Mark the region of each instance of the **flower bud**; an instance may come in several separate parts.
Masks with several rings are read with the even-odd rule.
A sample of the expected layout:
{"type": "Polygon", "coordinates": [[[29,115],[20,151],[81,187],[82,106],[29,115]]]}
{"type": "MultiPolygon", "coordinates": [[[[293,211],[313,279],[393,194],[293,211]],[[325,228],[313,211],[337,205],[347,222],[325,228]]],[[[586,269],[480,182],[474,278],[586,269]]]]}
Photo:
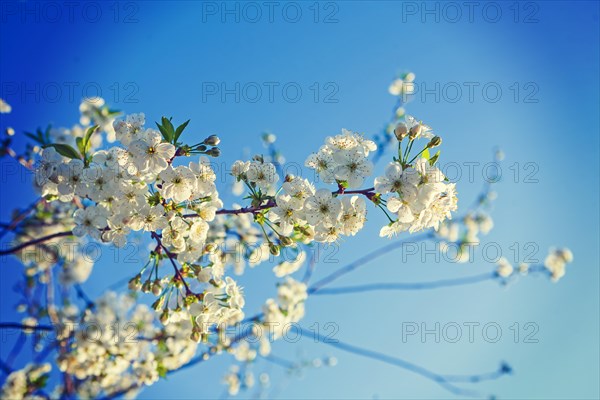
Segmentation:
{"type": "Polygon", "coordinates": [[[434,136],[430,141],[427,146],[429,148],[437,147],[438,146],[442,143],[442,139],[438,136],[434,136]]]}
{"type": "Polygon", "coordinates": [[[218,147],[214,147],[210,149],[209,149],[206,154],[213,157],[219,157],[221,153],[219,148],[218,147]]]}
{"type": "Polygon", "coordinates": [[[191,340],[195,342],[199,343],[201,339],[201,335],[200,332],[195,329],[194,329],[191,334],[190,337],[191,340]]]}
{"type": "Polygon", "coordinates": [[[279,246],[275,245],[274,243],[270,243],[269,245],[269,249],[270,253],[274,256],[279,256],[280,252],[279,246]]]}
{"type": "Polygon", "coordinates": [[[139,275],[137,275],[129,281],[128,286],[129,290],[135,291],[139,291],[140,290],[142,286],[141,281],[141,275],[137,274],[139,275]]]}
{"type": "Polygon", "coordinates": [[[168,309],[164,309],[160,316],[160,320],[162,324],[166,324],[169,320],[169,313],[168,309]]]}
{"type": "Polygon", "coordinates": [[[401,122],[394,128],[394,133],[398,141],[401,141],[407,136],[408,132],[408,128],[406,124],[402,122],[401,122]]]}
{"type": "Polygon", "coordinates": [[[422,129],[422,125],[419,123],[418,123],[412,127],[409,132],[409,136],[411,140],[413,140],[417,138],[421,133],[422,129]]]}
{"type": "Polygon", "coordinates": [[[209,146],[216,146],[220,143],[220,139],[218,136],[214,135],[211,135],[205,139],[203,143],[209,146]]]}
{"type": "Polygon", "coordinates": [[[151,306],[155,311],[158,311],[158,309],[162,308],[164,304],[165,298],[166,297],[162,296],[158,298],[151,306]]]}
{"type": "Polygon", "coordinates": [[[162,291],[162,287],[159,279],[157,279],[153,282],[152,287],[152,293],[156,296],[158,296],[162,291]]]}
{"type": "Polygon", "coordinates": [[[152,282],[151,284],[150,280],[147,280],[141,287],[142,292],[147,293],[149,293],[151,290],[152,282]]]}
{"type": "Polygon", "coordinates": [[[279,236],[279,239],[281,243],[284,247],[288,247],[292,245],[293,244],[293,240],[291,238],[284,236],[279,236]]]}

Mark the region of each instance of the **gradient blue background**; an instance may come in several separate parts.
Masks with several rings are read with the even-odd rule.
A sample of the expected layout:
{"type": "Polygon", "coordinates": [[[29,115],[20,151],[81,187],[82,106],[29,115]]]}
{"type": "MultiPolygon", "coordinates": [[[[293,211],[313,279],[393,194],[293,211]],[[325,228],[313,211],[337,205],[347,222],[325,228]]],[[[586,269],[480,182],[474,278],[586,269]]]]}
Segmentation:
{"type": "MultiPolygon", "coordinates": [[[[494,283],[416,293],[368,293],[350,296],[309,298],[304,326],[332,321],[339,325],[338,339],[410,360],[440,373],[459,374],[494,370],[502,359],[513,365],[516,375],[481,385],[482,392],[509,398],[599,398],[599,157],[599,8],[597,2],[542,2],[517,4],[520,13],[515,23],[514,3],[495,3],[503,12],[497,24],[482,17],[483,1],[469,23],[465,8],[457,23],[448,22],[440,7],[441,17],[403,14],[403,2],[337,2],[336,23],[322,23],[323,15],[335,9],[320,3],[320,23],[314,23],[311,3],[297,3],[304,14],[298,23],[285,22],[278,7],[272,24],[264,13],[257,23],[203,14],[200,2],[108,2],[101,5],[102,15],[96,23],[85,20],[80,2],[71,24],[65,7],[59,23],[48,22],[53,15],[13,13],[3,7],[0,41],[0,96],[13,106],[13,114],[2,115],[1,127],[14,126],[18,133],[48,124],[69,126],[78,120],[78,101],[87,94],[76,88],[74,100],[64,91],[55,102],[51,91],[37,102],[32,94],[21,96],[23,87],[49,87],[53,81],[66,88],[65,82],[96,83],[109,104],[126,112],[145,112],[149,122],[171,114],[176,121],[192,120],[187,134],[192,143],[214,132],[221,137],[224,162],[263,150],[257,140],[264,129],[279,135],[278,145],[290,161],[301,162],[322,144],[325,136],[335,134],[343,127],[368,134],[376,133],[388,119],[394,100],[386,89],[398,71],[411,70],[430,88],[450,82],[497,82],[504,91],[498,103],[485,101],[479,88],[472,103],[464,96],[457,102],[417,97],[408,107],[409,112],[428,122],[444,138],[442,162],[489,162],[493,146],[499,145],[507,155],[493,213],[496,227],[484,240],[497,242],[508,256],[510,244],[534,242],[540,246],[535,256],[542,261],[549,246],[571,247],[576,258],[562,281],[555,285],[545,279],[526,278],[505,289],[494,283]],[[456,344],[400,340],[402,322],[433,323],[496,322],[505,330],[499,343],[485,343],[479,330],[473,344],[464,338],[456,344]],[[272,82],[301,84],[304,96],[296,103],[285,102],[278,90],[273,104],[264,98],[256,104],[213,96],[203,103],[202,82],[272,82]],[[514,343],[509,327],[515,322],[534,322],[539,325],[538,344],[514,343]],[[338,86],[337,103],[314,102],[308,86],[333,82],[338,86]],[[524,183],[524,163],[536,162],[538,183],[524,183]],[[537,103],[523,102],[528,81],[538,86],[537,103]],[[515,183],[510,165],[521,163],[521,178],[515,183]],[[509,87],[517,81],[522,89],[516,102],[509,87]],[[131,81],[139,90],[126,100],[131,81]],[[533,23],[524,23],[525,16],[536,10],[533,23]],[[136,21],[123,22],[128,14],[136,21]]],[[[260,363],[273,373],[274,394],[282,398],[447,398],[449,394],[432,382],[380,362],[357,357],[305,339],[296,344],[276,343],[273,353],[291,359],[336,355],[340,363],[334,368],[306,371],[303,378],[286,378],[281,369],[260,363]]],[[[461,265],[416,260],[402,264],[398,254],[383,257],[342,280],[339,284],[385,281],[414,281],[473,274],[491,268],[483,262],[461,265]]],[[[214,398],[222,393],[219,381],[229,360],[221,359],[178,373],[142,392],[141,398],[214,398]]],[[[384,218],[372,211],[368,226],[359,236],[344,240],[335,264],[318,264],[317,278],[388,242],[375,235],[384,218]]],[[[0,220],[7,221],[11,210],[34,200],[29,176],[16,174],[12,161],[2,160],[0,220]]],[[[85,289],[95,297],[108,285],[138,270],[135,264],[126,269],[105,260],[97,265],[85,289]]],[[[2,281],[1,312],[3,322],[17,320],[11,287],[18,277],[18,263],[4,259],[0,271],[2,281]]],[[[254,269],[241,280],[249,295],[248,314],[276,290],[265,283],[271,268],[254,269]]],[[[471,203],[483,183],[480,165],[472,182],[464,175],[458,182],[461,210],[471,203]]],[[[4,357],[10,348],[2,342],[0,356],[4,357]]]]}

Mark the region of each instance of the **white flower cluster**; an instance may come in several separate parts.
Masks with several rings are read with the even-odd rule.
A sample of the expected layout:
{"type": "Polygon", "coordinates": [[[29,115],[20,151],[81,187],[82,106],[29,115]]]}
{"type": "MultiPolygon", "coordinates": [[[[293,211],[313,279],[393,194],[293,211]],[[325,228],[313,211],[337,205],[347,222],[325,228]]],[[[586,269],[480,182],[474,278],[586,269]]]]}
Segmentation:
{"type": "MultiPolygon", "coordinates": [[[[224,281],[218,286],[210,286],[203,292],[203,301],[193,303],[189,308],[188,312],[194,322],[193,326],[192,339],[198,342],[203,335],[207,335],[213,326],[233,325],[243,320],[244,316],[243,309],[245,302],[243,295],[243,291],[232,278],[226,277],[224,281]]],[[[202,280],[201,275],[198,280],[202,280]]]]}
{"type": "Polygon", "coordinates": [[[394,193],[387,199],[387,209],[396,215],[396,220],[381,229],[380,236],[389,236],[405,231],[412,233],[429,228],[438,229],[441,222],[451,217],[451,212],[457,210],[457,199],[454,183],[444,183],[445,177],[439,169],[431,164],[424,158],[418,158],[414,165],[404,168],[397,162],[390,163],[385,170],[385,176],[375,178],[375,191],[381,194],[394,193]]]}
{"type": "Polygon", "coordinates": [[[290,328],[290,324],[297,322],[303,318],[305,310],[304,306],[304,302],[308,297],[306,284],[296,281],[288,276],[284,282],[278,286],[278,298],[276,302],[274,299],[268,299],[263,307],[264,319],[263,323],[273,334],[273,339],[277,339],[283,336],[285,330],[290,328]]]}
{"type": "Polygon", "coordinates": [[[354,235],[363,227],[367,212],[365,199],[356,195],[340,198],[328,189],[315,190],[312,184],[304,179],[291,176],[283,186],[282,193],[276,197],[276,207],[272,208],[269,215],[272,221],[278,223],[281,235],[287,236],[291,235],[295,228],[304,235],[305,240],[313,240],[319,242],[334,242],[342,235],[354,235]]]}
{"type": "Polygon", "coordinates": [[[232,165],[232,175],[240,180],[243,176],[251,183],[255,184],[260,189],[267,192],[279,179],[275,166],[273,163],[255,160],[246,162],[238,160],[232,165]]]}
{"type": "Polygon", "coordinates": [[[559,249],[552,249],[544,261],[544,265],[546,269],[550,272],[552,280],[555,282],[564,276],[566,272],[566,264],[573,262],[573,254],[569,249],[565,248],[559,249]]]}
{"type": "Polygon", "coordinates": [[[223,382],[227,387],[227,391],[230,396],[236,396],[240,391],[241,388],[246,389],[254,387],[255,381],[253,372],[246,369],[242,370],[236,365],[232,365],[227,374],[223,378],[223,382]]]}
{"type": "Polygon", "coordinates": [[[216,210],[222,207],[214,182],[216,177],[207,159],[203,158],[186,166],[173,166],[171,162],[176,150],[172,144],[163,142],[160,132],[152,129],[144,129],[144,114],[134,114],[115,124],[116,138],[127,147],[114,147],[92,153],[88,163],[80,158],[68,159],[59,154],[53,146],[43,150],[41,163],[36,176],[38,185],[42,186],[44,195],[55,195],[63,202],[71,201],[74,197],[94,203],[75,211],[73,233],[80,237],[85,235],[121,246],[125,245],[128,234],[132,231],[162,231],[164,243],[174,249],[180,262],[196,261],[203,253],[209,223],[215,216],[216,210]],[[182,204],[199,214],[192,223],[184,221],[175,210],[182,204]]]}
{"type": "MultiPolygon", "coordinates": [[[[275,205],[268,211],[268,217],[277,227],[276,233],[279,239],[291,243],[288,238],[297,235],[298,239],[307,243],[312,241],[323,242],[332,242],[337,240],[340,235],[355,235],[363,226],[366,219],[366,203],[363,198],[356,196],[339,198],[336,193],[326,189],[315,190],[314,184],[305,179],[288,175],[274,201],[275,205]]],[[[275,166],[271,163],[255,161],[251,162],[236,161],[232,168],[232,174],[239,180],[247,181],[250,185],[254,185],[262,190],[267,191],[279,180],[275,166]]],[[[363,138],[346,130],[344,134],[333,138],[328,138],[328,145],[323,146],[329,149],[338,148],[337,154],[355,154],[360,153],[364,163],[371,163],[365,157],[370,146],[363,138]],[[346,150],[340,150],[344,145],[346,150]]],[[[338,165],[337,169],[341,171],[345,166],[338,165]]]]}
{"type": "MultiPolygon", "coordinates": [[[[87,309],[80,324],[74,326],[73,339],[68,351],[58,356],[57,363],[60,370],[73,375],[83,382],[77,386],[80,394],[86,397],[96,397],[103,392],[108,394],[118,392],[127,388],[137,381],[148,385],[158,380],[157,361],[154,355],[151,338],[158,332],[153,324],[154,314],[146,305],[139,305],[134,308],[135,302],[131,297],[124,295],[118,296],[111,291],[97,301],[94,310],[87,309]]],[[[67,325],[64,333],[68,335],[71,328],[67,325]]]]}
{"type": "MultiPolygon", "coordinates": [[[[61,267],[59,277],[60,283],[66,286],[75,283],[84,283],[88,278],[93,268],[94,260],[92,256],[83,252],[86,244],[80,239],[74,240],[68,237],[56,237],[35,248],[26,248],[16,254],[25,267],[25,274],[29,277],[37,276],[41,280],[45,282],[46,278],[42,273],[58,263],[61,267]]],[[[38,210],[41,215],[47,215],[62,221],[62,224],[51,224],[43,220],[26,220],[22,227],[22,235],[17,236],[16,244],[25,243],[33,239],[37,239],[57,234],[65,230],[63,224],[68,226],[73,224],[72,209],[66,207],[61,203],[50,203],[38,206],[38,210]]]]}
{"type": "Polygon", "coordinates": [[[415,90],[415,86],[414,81],[416,77],[414,73],[410,72],[408,73],[402,74],[399,78],[395,79],[390,85],[388,89],[389,93],[395,96],[404,96],[413,94],[415,90]]]}
{"type": "MultiPolygon", "coordinates": [[[[472,254],[472,249],[480,244],[479,234],[487,235],[493,227],[493,220],[488,214],[481,212],[475,212],[469,213],[459,220],[446,220],[441,223],[436,235],[445,240],[441,240],[441,250],[453,256],[456,262],[463,263],[469,261],[472,254]]],[[[489,201],[494,196],[487,196],[489,201]]]]}
{"type": "Polygon", "coordinates": [[[511,276],[513,273],[514,269],[511,263],[504,257],[500,257],[500,258],[497,262],[497,267],[496,272],[499,276],[503,278],[507,278],[511,276]]]}
{"type": "Polygon", "coordinates": [[[44,397],[40,395],[31,395],[37,390],[44,387],[49,373],[52,370],[50,364],[46,363],[42,364],[28,364],[22,369],[10,373],[6,379],[0,391],[0,398],[9,400],[36,399],[43,399],[44,397]]]}
{"type": "Polygon", "coordinates": [[[0,113],[4,114],[5,113],[11,113],[12,109],[12,108],[6,101],[1,98],[0,99],[0,113]]]}
{"type": "Polygon", "coordinates": [[[320,148],[318,152],[308,157],[305,163],[306,166],[316,171],[324,183],[344,182],[348,188],[360,188],[366,178],[372,174],[373,168],[372,162],[367,158],[369,153],[377,149],[375,143],[356,133],[343,129],[342,134],[331,137],[327,137],[324,145],[320,148]]]}
{"type": "Polygon", "coordinates": [[[300,251],[293,259],[289,260],[285,260],[277,264],[273,269],[275,276],[280,278],[285,276],[290,275],[299,270],[306,260],[306,252],[300,251]]]}
{"type": "Polygon", "coordinates": [[[185,311],[180,312],[181,319],[172,318],[169,324],[161,328],[157,328],[155,314],[145,305],[135,305],[135,300],[127,295],[118,296],[112,292],[108,292],[95,303],[95,309],[85,309],[81,322],[78,318],[79,313],[74,309],[69,311],[69,315],[65,315],[65,326],[60,334],[63,338],[72,337],[67,351],[58,356],[57,363],[60,370],[73,375],[78,379],[77,394],[82,397],[89,398],[116,393],[127,392],[138,384],[149,385],[157,381],[160,375],[179,368],[193,357],[198,345],[189,339],[193,329],[189,314],[185,311]]]}

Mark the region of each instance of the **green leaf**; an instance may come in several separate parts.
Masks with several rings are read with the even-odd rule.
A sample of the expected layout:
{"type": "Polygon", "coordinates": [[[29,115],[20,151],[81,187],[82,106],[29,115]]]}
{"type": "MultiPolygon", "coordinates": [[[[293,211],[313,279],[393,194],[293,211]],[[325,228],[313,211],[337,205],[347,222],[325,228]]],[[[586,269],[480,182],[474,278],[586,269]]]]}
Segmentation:
{"type": "Polygon", "coordinates": [[[162,117],[161,124],[157,122],[156,124],[160,131],[163,137],[167,142],[171,143],[173,142],[175,137],[175,133],[174,128],[170,120],[165,117],[162,117]]]}
{"type": "Polygon", "coordinates": [[[54,147],[57,152],[63,156],[68,158],[75,159],[81,159],[81,157],[79,153],[72,147],[66,144],[50,144],[45,147],[54,147]]]}
{"type": "Polygon", "coordinates": [[[85,156],[86,150],[85,152],[85,148],[84,139],[80,137],[77,137],[76,140],[77,147],[81,155],[85,156]]]}
{"type": "Polygon", "coordinates": [[[421,157],[426,159],[429,160],[430,156],[429,150],[428,148],[426,149],[421,153],[421,157]]]}
{"type": "Polygon", "coordinates": [[[179,125],[175,131],[174,141],[177,142],[177,141],[190,121],[191,120],[188,120],[182,124],[180,126],[179,125]]]}
{"type": "MultiPolygon", "coordinates": [[[[168,139],[166,140],[169,142],[173,142],[175,137],[175,131],[174,127],[169,119],[163,116],[162,119],[162,126],[165,132],[168,139]]],[[[165,136],[164,133],[163,136],[165,136]]]]}
{"type": "Polygon", "coordinates": [[[167,368],[162,365],[162,363],[159,363],[157,366],[157,371],[158,375],[162,378],[165,378],[167,374],[168,371],[167,368]]]}
{"type": "Polygon", "coordinates": [[[163,116],[162,119],[162,124],[170,133],[174,133],[174,127],[171,122],[171,118],[169,118],[169,119],[163,116]]]}
{"type": "Polygon", "coordinates": [[[434,156],[429,159],[429,164],[432,166],[436,163],[439,158],[440,154],[440,150],[438,150],[435,154],[434,156]]]}
{"type": "Polygon", "coordinates": [[[170,143],[171,142],[171,138],[169,136],[168,132],[160,124],[156,123],[156,124],[164,139],[166,141],[170,143]]]}
{"type": "Polygon", "coordinates": [[[84,147],[86,152],[89,151],[90,145],[90,140],[93,133],[97,131],[98,127],[98,125],[95,125],[89,128],[84,136],[84,147]]]}

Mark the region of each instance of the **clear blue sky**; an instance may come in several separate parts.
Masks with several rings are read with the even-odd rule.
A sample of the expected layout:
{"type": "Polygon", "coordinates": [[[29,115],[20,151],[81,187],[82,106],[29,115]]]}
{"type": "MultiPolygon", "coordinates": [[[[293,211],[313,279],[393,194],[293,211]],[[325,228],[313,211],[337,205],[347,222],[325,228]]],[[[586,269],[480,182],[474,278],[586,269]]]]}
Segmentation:
{"type": "MultiPolygon", "coordinates": [[[[388,293],[308,299],[305,326],[332,321],[340,325],[336,338],[410,360],[440,373],[459,374],[493,370],[502,359],[514,366],[515,375],[480,387],[503,398],[599,398],[599,139],[599,8],[597,2],[483,2],[471,11],[461,2],[353,2],[281,4],[274,8],[270,23],[269,8],[262,3],[227,3],[228,14],[221,2],[124,2],[67,8],[52,9],[30,3],[28,14],[15,3],[2,3],[0,46],[0,96],[13,105],[13,114],[2,116],[2,126],[11,125],[19,132],[46,125],[69,126],[78,120],[78,100],[99,90],[110,105],[126,112],[145,112],[150,122],[171,114],[177,122],[190,118],[189,141],[215,133],[221,137],[224,162],[261,151],[258,137],[266,129],[278,135],[278,145],[290,161],[301,162],[329,136],[345,128],[373,135],[387,122],[394,100],[386,90],[397,71],[415,71],[420,88],[433,91],[409,104],[409,111],[429,123],[444,140],[441,163],[458,162],[464,177],[458,181],[461,210],[469,205],[483,183],[482,169],[497,144],[506,154],[494,210],[495,230],[484,239],[498,243],[506,256],[516,242],[522,253],[537,248],[533,256],[542,260],[550,246],[568,246],[576,256],[563,281],[553,284],[543,279],[524,279],[505,289],[494,283],[417,293],[388,293]],[[486,343],[477,331],[474,342],[401,341],[402,322],[448,323],[495,322],[504,329],[500,342],[486,343]],[[514,343],[509,326],[535,322],[539,343],[514,343]],[[240,102],[231,94],[221,98],[221,82],[230,88],[240,83],[240,102]],[[478,162],[472,182],[467,177],[469,162],[478,162]],[[297,87],[303,91],[301,97],[293,103],[297,87]],[[219,94],[206,92],[217,83],[219,94]],[[269,98],[268,85],[274,86],[272,102],[269,98]]],[[[304,340],[296,344],[277,343],[273,353],[289,358],[334,355],[340,360],[335,368],[307,371],[303,378],[286,379],[281,398],[445,398],[449,394],[429,381],[390,366],[304,340]]],[[[414,281],[473,274],[490,268],[483,263],[465,264],[403,262],[397,254],[378,259],[339,284],[385,281],[414,281]]],[[[215,398],[223,389],[214,385],[224,372],[227,360],[220,360],[178,373],[143,392],[141,398],[215,398]]],[[[384,218],[372,211],[368,227],[357,237],[344,240],[335,264],[319,264],[317,278],[387,241],[375,235],[384,218]]],[[[15,176],[13,166],[3,160],[0,218],[7,221],[11,209],[29,203],[34,197],[27,177],[15,176]]],[[[121,276],[135,273],[102,259],[85,288],[94,296],[121,276]]],[[[262,292],[248,300],[249,311],[274,292],[266,266],[241,279],[248,293],[262,292]]],[[[0,271],[3,289],[15,282],[17,263],[5,260],[0,271]]],[[[14,320],[12,293],[2,292],[2,320],[14,320]]],[[[270,366],[274,379],[285,374],[270,366]]]]}

